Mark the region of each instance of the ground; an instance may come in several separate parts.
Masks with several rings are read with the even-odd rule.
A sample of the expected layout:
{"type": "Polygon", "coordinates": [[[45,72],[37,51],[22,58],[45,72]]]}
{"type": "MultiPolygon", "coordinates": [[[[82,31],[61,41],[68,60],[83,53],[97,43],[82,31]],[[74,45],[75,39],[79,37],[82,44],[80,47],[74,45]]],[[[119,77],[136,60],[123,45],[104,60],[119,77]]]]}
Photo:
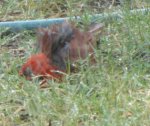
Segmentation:
{"type": "Polygon", "coordinates": [[[95,49],[95,55],[98,63],[93,66],[86,64],[80,63],[80,71],[71,75],[67,75],[62,83],[51,81],[48,82],[49,87],[45,89],[40,89],[38,80],[29,81],[18,75],[18,71],[25,60],[36,51],[34,48],[36,40],[36,34],[32,31],[21,31],[18,33],[5,33],[5,29],[0,29],[1,34],[0,43],[0,122],[0,126],[15,126],[17,125],[28,126],[32,125],[35,126],[96,126],[100,125],[107,126],[142,126],[149,126],[150,122],[150,42],[150,12],[130,14],[129,9],[146,8],[150,6],[149,0],[134,0],[130,2],[124,2],[124,0],[120,3],[115,3],[111,1],[102,0],[101,3],[97,0],[93,3],[92,0],[81,0],[83,1],[74,0],[70,2],[61,0],[48,2],[48,0],[38,1],[32,1],[2,0],[0,7],[0,21],[33,19],[59,17],[67,16],[82,15],[83,24],[89,22],[88,14],[108,12],[119,11],[123,11],[123,18],[120,20],[111,19],[98,21],[106,24],[99,39],[99,48],[95,49]]]}

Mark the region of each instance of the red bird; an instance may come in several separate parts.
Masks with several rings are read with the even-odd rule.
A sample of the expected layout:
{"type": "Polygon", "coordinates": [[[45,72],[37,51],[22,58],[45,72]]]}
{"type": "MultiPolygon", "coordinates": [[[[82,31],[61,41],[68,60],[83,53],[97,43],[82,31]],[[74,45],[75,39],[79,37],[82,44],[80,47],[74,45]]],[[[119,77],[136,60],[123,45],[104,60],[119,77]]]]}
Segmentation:
{"type": "Polygon", "coordinates": [[[82,32],[72,24],[67,22],[65,22],[61,24],[55,24],[48,28],[40,28],[37,33],[38,39],[39,54],[32,55],[22,67],[20,71],[20,75],[24,75],[27,79],[31,79],[32,74],[36,75],[40,75],[40,76],[52,79],[61,79],[63,75],[59,73],[63,72],[67,72],[68,70],[68,65],[71,71],[73,71],[74,70],[73,63],[81,58],[81,59],[85,59],[89,54],[93,54],[94,52],[93,48],[96,46],[96,42],[94,38],[94,33],[98,31],[97,30],[101,29],[103,25],[101,24],[95,25],[89,28],[89,31],[85,32],[82,32]],[[58,71],[60,72],[55,72],[58,71]]]}
{"type": "Polygon", "coordinates": [[[40,53],[38,54],[32,55],[26,62],[22,67],[19,72],[19,73],[21,76],[25,76],[27,80],[31,80],[32,74],[38,76],[42,77],[43,78],[55,79],[56,81],[57,79],[61,80],[61,79],[63,75],[62,76],[62,71],[59,70],[59,68],[51,64],[50,60],[44,55],[46,54],[40,53]]]}

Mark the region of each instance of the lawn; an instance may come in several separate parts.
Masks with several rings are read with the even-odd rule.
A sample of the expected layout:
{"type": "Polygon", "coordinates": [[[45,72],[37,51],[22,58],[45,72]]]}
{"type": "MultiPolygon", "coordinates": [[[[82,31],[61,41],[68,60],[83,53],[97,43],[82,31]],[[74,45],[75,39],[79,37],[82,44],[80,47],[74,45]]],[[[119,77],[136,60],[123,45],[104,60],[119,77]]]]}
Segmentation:
{"type": "Polygon", "coordinates": [[[49,0],[37,1],[31,0],[30,1],[2,0],[0,7],[0,21],[17,20],[34,19],[51,18],[55,17],[74,16],[81,15],[83,24],[89,23],[90,19],[88,16],[90,14],[108,12],[119,11],[123,11],[123,18],[120,20],[110,19],[98,21],[105,24],[101,35],[98,39],[99,47],[95,49],[95,53],[97,64],[92,66],[87,63],[83,63],[83,61],[79,61],[79,72],[66,75],[62,83],[51,80],[48,81],[48,88],[40,89],[38,79],[34,79],[33,81],[29,81],[24,78],[19,76],[18,72],[21,66],[30,55],[36,52],[35,44],[36,40],[36,36],[35,31],[22,31],[15,33],[3,34],[6,29],[0,29],[0,112],[0,126],[149,126],[150,124],[150,11],[144,14],[140,13],[131,14],[128,9],[146,8],[150,7],[150,3],[149,0],[136,0],[119,4],[116,4],[107,0],[103,0],[100,5],[98,1],[93,2],[90,0],[77,0],[67,1],[59,0],[56,2],[55,0],[47,1],[49,0]]]}

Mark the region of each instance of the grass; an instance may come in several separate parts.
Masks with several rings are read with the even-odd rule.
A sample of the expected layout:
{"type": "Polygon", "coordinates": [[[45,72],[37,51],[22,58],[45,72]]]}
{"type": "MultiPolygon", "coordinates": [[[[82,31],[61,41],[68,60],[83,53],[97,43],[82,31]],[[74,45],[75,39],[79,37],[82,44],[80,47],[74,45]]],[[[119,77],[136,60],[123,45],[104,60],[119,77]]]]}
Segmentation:
{"type": "MultiPolygon", "coordinates": [[[[94,66],[90,66],[87,64],[81,64],[79,72],[65,77],[63,83],[58,83],[53,81],[49,81],[49,88],[45,89],[39,89],[39,83],[36,79],[32,81],[28,81],[18,75],[18,70],[25,60],[27,58],[35,51],[33,48],[36,40],[36,36],[28,31],[23,31],[19,33],[14,33],[1,37],[0,42],[0,99],[0,126],[17,126],[15,125],[24,126],[49,126],[99,126],[97,125],[106,126],[149,126],[150,122],[150,53],[150,21],[149,23],[150,12],[144,15],[137,13],[132,15],[127,11],[127,7],[120,7],[124,12],[124,18],[119,21],[112,20],[108,21],[104,21],[106,25],[104,29],[103,34],[100,39],[100,45],[99,49],[95,49],[98,64],[94,66]]],[[[3,16],[5,8],[9,12],[16,9],[21,13],[12,19],[18,19],[19,15],[24,15],[19,19],[31,19],[39,17],[43,18],[51,9],[49,7],[45,15],[42,9],[40,14],[35,16],[33,12],[28,8],[32,6],[37,9],[37,5],[32,4],[27,8],[23,8],[23,1],[19,2],[15,1],[10,1],[10,3],[6,2],[2,13],[1,14],[7,21],[7,16],[3,16]],[[22,5],[21,9],[17,8],[22,5]],[[15,8],[12,7],[15,3],[15,8]]],[[[66,5],[70,7],[75,4],[81,4],[77,0],[66,5]]],[[[65,15],[73,15],[73,13],[70,9],[66,9],[65,15]]],[[[40,6],[40,8],[44,8],[46,0],[40,6]]],[[[54,8],[61,14],[58,10],[62,8],[54,8]]],[[[107,7],[105,11],[110,11],[107,7]]],[[[59,0],[58,3],[63,2],[59,0]]],[[[149,4],[147,0],[147,7],[149,4]]],[[[57,3],[51,3],[52,5],[57,3]]],[[[53,16],[55,11],[53,10],[53,16]]],[[[10,19],[9,15],[8,20],[10,19]]]]}

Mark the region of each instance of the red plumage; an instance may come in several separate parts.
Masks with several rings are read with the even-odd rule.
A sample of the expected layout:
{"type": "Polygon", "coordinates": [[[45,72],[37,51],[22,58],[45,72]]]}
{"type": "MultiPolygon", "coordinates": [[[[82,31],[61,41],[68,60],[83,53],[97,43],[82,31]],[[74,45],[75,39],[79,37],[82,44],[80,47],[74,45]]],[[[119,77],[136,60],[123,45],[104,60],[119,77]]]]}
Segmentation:
{"type": "Polygon", "coordinates": [[[22,77],[23,75],[27,78],[25,79],[31,80],[32,74],[38,76],[42,77],[43,78],[53,79],[57,80],[58,79],[60,80],[62,78],[62,74],[60,73],[63,72],[59,70],[59,68],[51,64],[51,63],[47,57],[46,58],[45,54],[41,53],[33,55],[26,61],[26,62],[22,67],[19,72],[19,73],[22,77]]]}

